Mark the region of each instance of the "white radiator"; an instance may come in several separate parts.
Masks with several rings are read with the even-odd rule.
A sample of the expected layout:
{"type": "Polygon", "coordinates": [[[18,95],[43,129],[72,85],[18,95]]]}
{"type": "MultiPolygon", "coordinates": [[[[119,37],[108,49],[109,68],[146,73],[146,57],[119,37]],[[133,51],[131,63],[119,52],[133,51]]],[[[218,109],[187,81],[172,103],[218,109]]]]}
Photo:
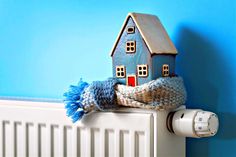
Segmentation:
{"type": "Polygon", "coordinates": [[[168,113],[167,111],[155,111],[135,109],[121,109],[116,112],[95,112],[86,117],[80,122],[74,124],[66,117],[63,103],[56,103],[25,101],[0,100],[0,156],[3,157],[63,157],[74,157],[72,156],[91,157],[95,156],[104,157],[120,157],[125,156],[136,157],[140,156],[151,157],[153,156],[158,157],[185,157],[185,138],[177,136],[168,132],[166,128],[166,124],[165,120],[168,113]]]}

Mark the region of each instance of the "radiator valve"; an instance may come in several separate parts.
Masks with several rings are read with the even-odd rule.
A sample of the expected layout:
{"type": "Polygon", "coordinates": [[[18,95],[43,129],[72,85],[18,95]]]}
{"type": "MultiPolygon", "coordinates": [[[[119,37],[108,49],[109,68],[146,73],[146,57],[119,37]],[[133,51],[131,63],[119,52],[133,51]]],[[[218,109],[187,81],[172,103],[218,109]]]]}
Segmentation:
{"type": "Polygon", "coordinates": [[[196,137],[196,138],[213,136],[217,133],[219,124],[218,118],[216,114],[211,112],[205,111],[198,109],[182,109],[174,112],[170,112],[167,118],[167,127],[169,131],[175,134],[180,136],[191,137],[196,137]]]}

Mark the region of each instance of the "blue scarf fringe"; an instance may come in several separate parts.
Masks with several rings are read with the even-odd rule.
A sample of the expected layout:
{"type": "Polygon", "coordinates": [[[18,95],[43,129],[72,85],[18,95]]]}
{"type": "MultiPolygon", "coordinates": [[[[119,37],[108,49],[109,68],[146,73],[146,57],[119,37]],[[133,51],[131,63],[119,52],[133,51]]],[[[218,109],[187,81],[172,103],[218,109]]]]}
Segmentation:
{"type": "Polygon", "coordinates": [[[90,85],[86,82],[82,81],[82,79],[81,78],[77,86],[71,85],[68,92],[64,93],[65,98],[64,103],[66,104],[65,107],[67,110],[67,116],[72,118],[73,123],[79,120],[83,117],[85,113],[83,109],[82,100],[82,95],[84,92],[84,90],[90,85]]]}

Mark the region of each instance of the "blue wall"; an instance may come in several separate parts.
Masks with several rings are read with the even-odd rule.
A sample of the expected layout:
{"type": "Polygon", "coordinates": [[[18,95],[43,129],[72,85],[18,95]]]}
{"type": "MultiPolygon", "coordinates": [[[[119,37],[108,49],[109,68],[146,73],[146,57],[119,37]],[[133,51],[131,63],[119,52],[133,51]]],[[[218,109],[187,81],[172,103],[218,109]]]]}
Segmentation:
{"type": "Polygon", "coordinates": [[[114,1],[101,1],[93,0],[81,1],[77,0],[63,1],[36,1],[0,0],[0,96],[19,96],[53,98],[62,98],[62,94],[67,88],[69,84],[75,84],[81,77],[90,82],[93,80],[102,80],[112,75],[111,60],[109,53],[124,20],[128,12],[132,11],[148,13],[158,15],[176,46],[179,51],[176,65],[177,73],[183,76],[188,92],[188,102],[187,104],[189,108],[200,108],[213,111],[219,115],[220,121],[220,129],[218,134],[214,138],[196,139],[187,139],[187,153],[189,157],[209,156],[214,157],[235,157],[236,139],[236,61],[236,4],[234,0],[179,0],[173,1],[169,0],[131,1],[124,0],[114,1]]]}

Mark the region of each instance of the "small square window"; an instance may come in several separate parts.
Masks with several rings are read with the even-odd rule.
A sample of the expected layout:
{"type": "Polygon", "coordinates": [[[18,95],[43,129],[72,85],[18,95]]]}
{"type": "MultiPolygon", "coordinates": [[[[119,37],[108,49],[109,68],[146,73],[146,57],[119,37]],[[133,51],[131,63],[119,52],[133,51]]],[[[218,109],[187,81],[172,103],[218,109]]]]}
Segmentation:
{"type": "Polygon", "coordinates": [[[118,78],[122,78],[126,77],[125,68],[125,66],[121,65],[123,66],[116,66],[116,77],[118,78]]]}
{"type": "Polygon", "coordinates": [[[169,75],[169,65],[168,64],[164,64],[162,67],[162,76],[164,77],[168,77],[169,75]]]}
{"type": "Polygon", "coordinates": [[[148,75],[148,68],[146,64],[142,64],[144,65],[137,65],[137,71],[139,72],[137,72],[139,77],[147,77],[148,75]]]}
{"type": "Polygon", "coordinates": [[[136,42],[134,41],[127,41],[126,44],[126,52],[129,53],[134,53],[136,50],[136,42]]]}
{"type": "Polygon", "coordinates": [[[131,34],[135,33],[135,27],[134,26],[130,26],[126,28],[128,29],[126,30],[128,34],[131,34]]]}

